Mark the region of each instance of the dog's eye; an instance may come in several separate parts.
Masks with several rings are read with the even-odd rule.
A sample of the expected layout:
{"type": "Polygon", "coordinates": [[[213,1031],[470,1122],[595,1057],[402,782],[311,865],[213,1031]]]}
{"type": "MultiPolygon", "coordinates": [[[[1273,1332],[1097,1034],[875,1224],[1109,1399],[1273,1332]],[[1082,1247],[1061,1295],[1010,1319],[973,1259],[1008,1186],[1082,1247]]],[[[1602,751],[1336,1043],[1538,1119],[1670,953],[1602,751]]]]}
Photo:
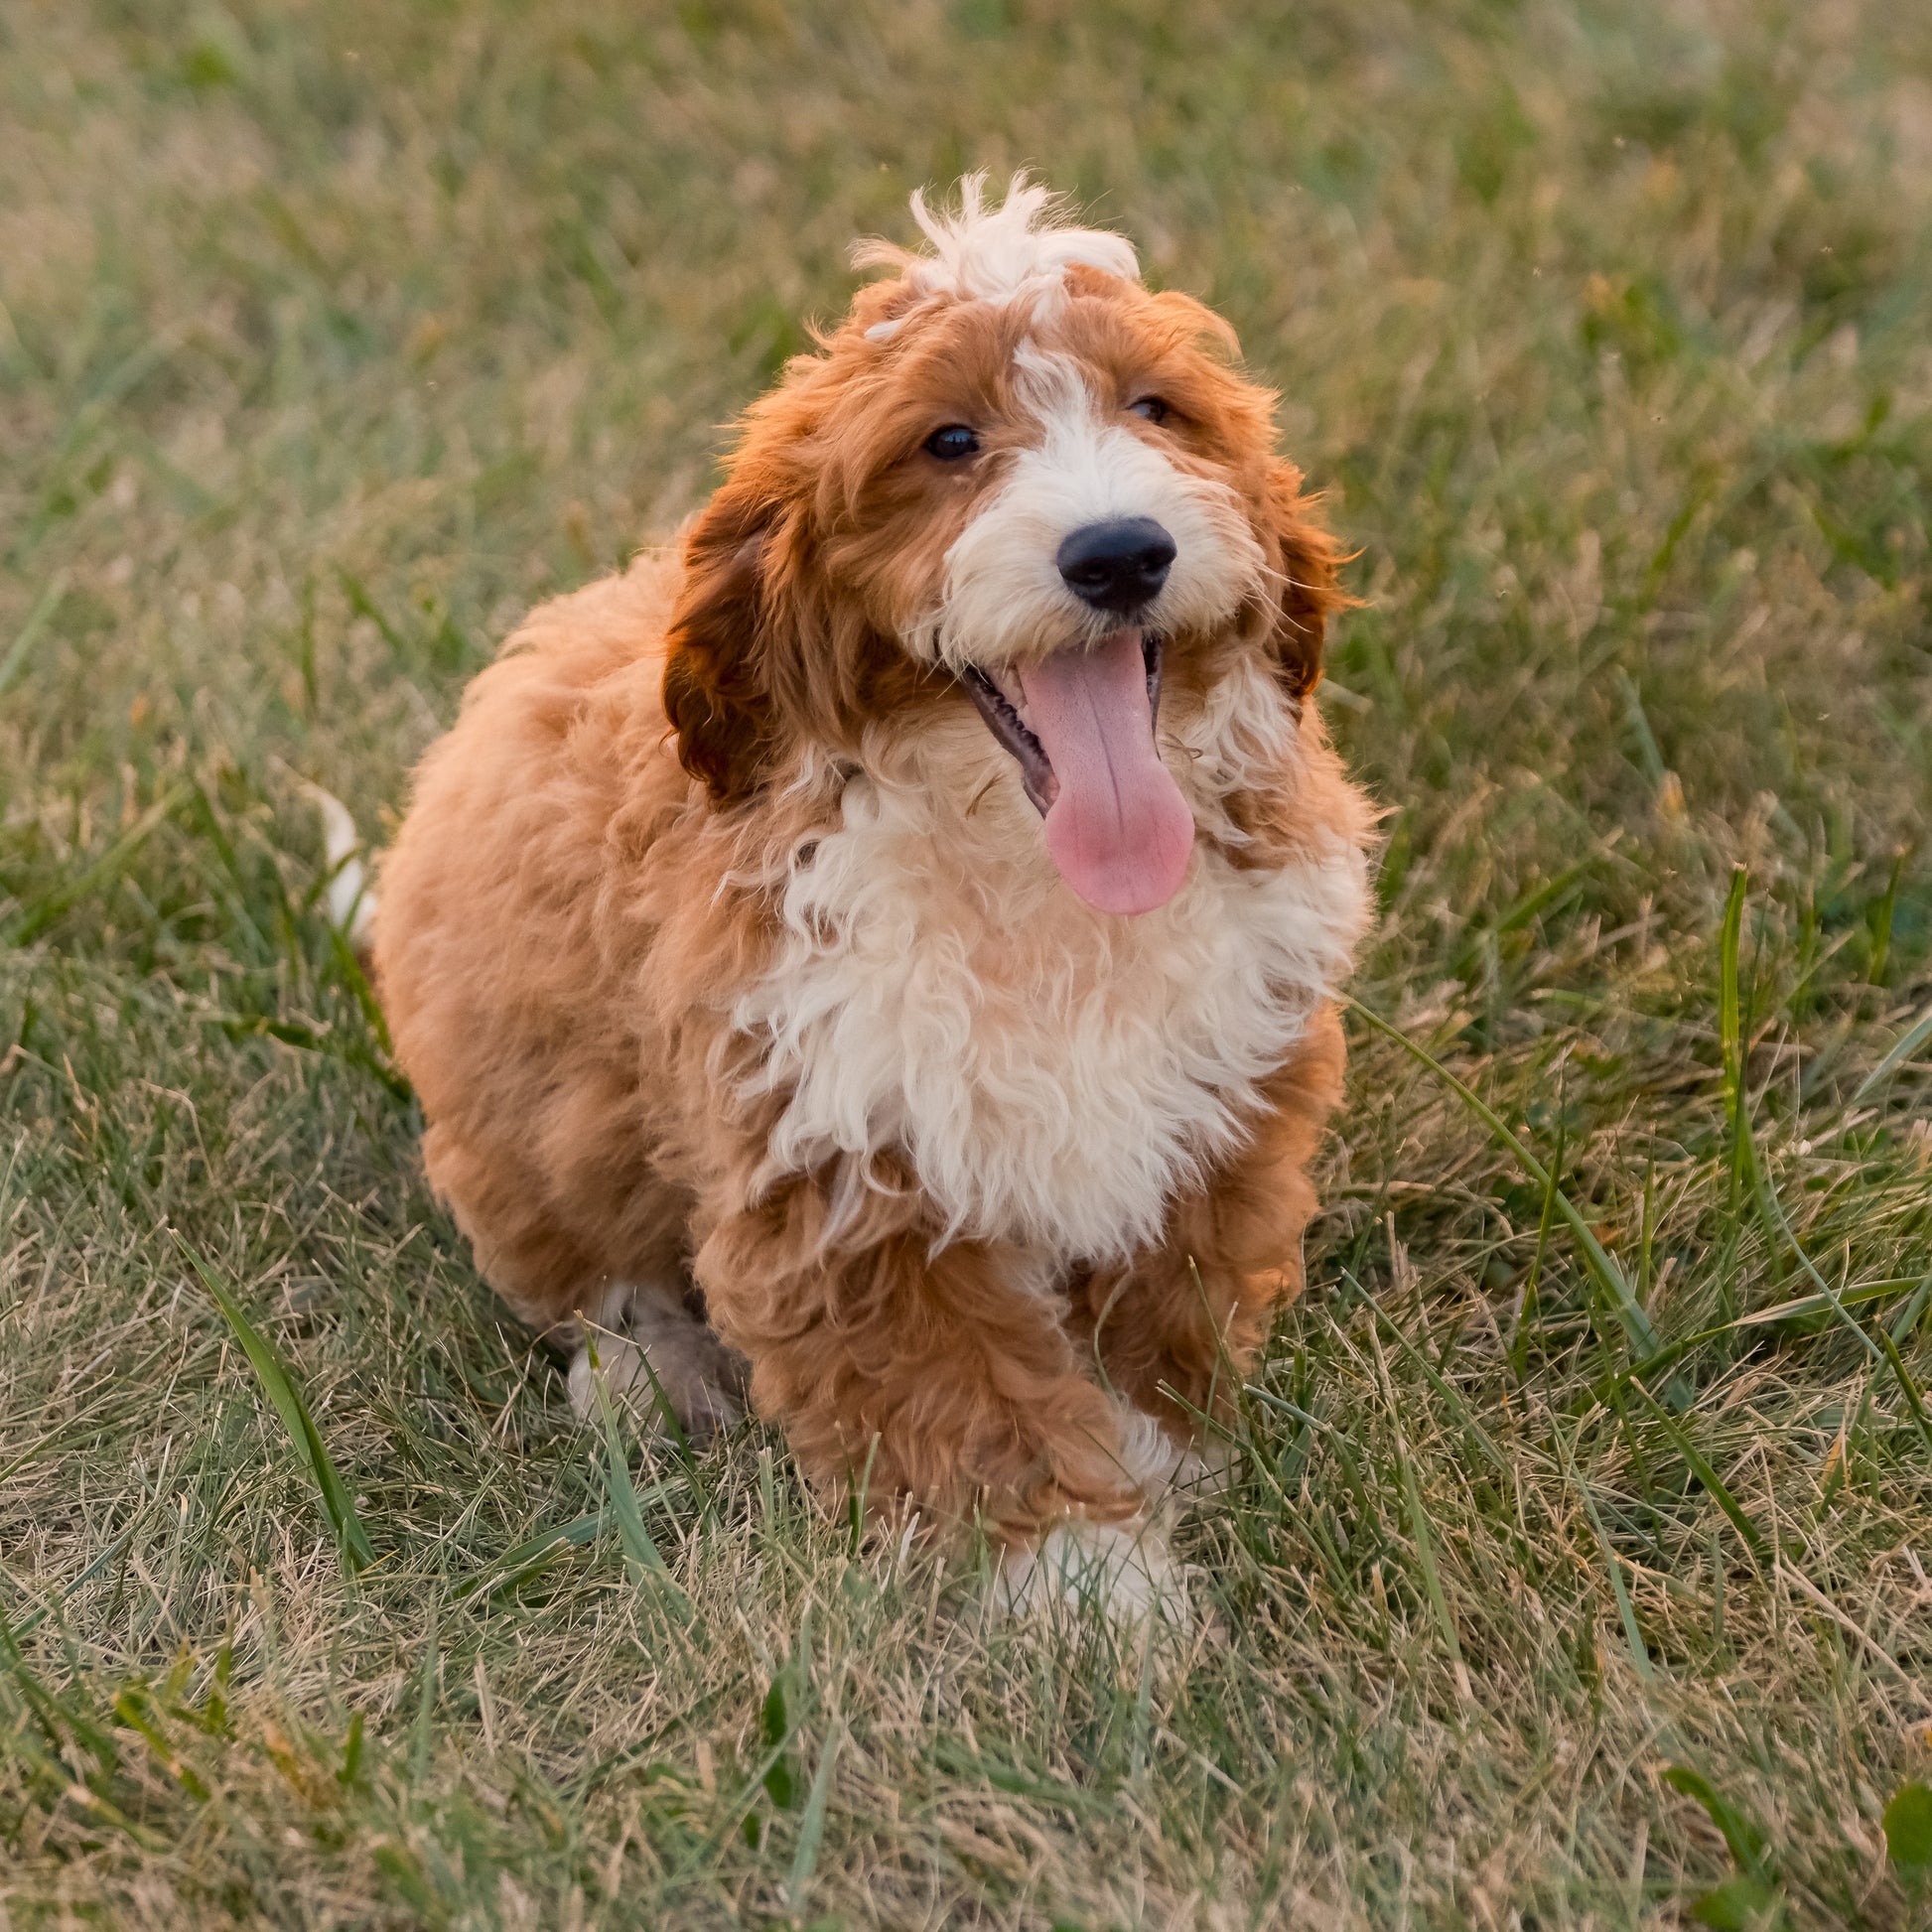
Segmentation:
{"type": "Polygon", "coordinates": [[[926,439],[923,447],[929,454],[944,462],[958,461],[977,453],[980,448],[979,438],[971,428],[964,425],[955,424],[942,427],[926,439]]]}
{"type": "Polygon", "coordinates": [[[1129,405],[1130,412],[1138,414],[1157,426],[1165,422],[1170,412],[1168,404],[1159,396],[1146,396],[1129,405]]]}

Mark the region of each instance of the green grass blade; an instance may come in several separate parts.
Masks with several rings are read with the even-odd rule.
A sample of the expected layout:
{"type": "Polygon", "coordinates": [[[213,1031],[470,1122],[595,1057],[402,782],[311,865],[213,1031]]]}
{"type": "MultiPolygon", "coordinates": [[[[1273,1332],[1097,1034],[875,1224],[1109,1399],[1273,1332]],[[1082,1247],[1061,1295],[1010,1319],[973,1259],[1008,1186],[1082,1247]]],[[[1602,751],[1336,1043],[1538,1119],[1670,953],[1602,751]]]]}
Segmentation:
{"type": "Polygon", "coordinates": [[[630,1474],[627,1455],[594,1339],[587,1324],[585,1332],[594,1394],[605,1449],[605,1475],[613,1513],[627,1566],[637,1584],[651,1583],[681,1608],[689,1607],[643,1521],[639,1499],[630,1474]]]}
{"type": "Polygon", "coordinates": [[[60,571],[53,576],[32,608],[22,627],[0,661],[0,697],[4,697],[26,670],[32,650],[41,632],[52,620],[65,598],[69,580],[67,571],[60,571]]]}
{"type": "Polygon", "coordinates": [[[1861,1083],[1848,1105],[1848,1109],[1857,1107],[1864,1098],[1878,1087],[1923,1044],[1932,1039],[1932,1009],[1928,1011],[1908,1029],[1861,1083]]]}
{"type": "Polygon", "coordinates": [[[452,1593],[452,1600],[461,1601],[481,1591],[488,1596],[530,1581],[566,1550],[595,1541],[613,1523],[612,1511],[601,1508],[517,1545],[460,1584],[452,1593]]]}
{"type": "Polygon", "coordinates": [[[63,1731],[94,1758],[102,1773],[111,1772],[118,1764],[118,1749],[110,1732],[79,1708],[77,1694],[63,1696],[44,1685],[28,1663],[18,1643],[15,1631],[0,1611],[0,1659],[51,1740],[58,1746],[63,1731]]]}
{"type": "Polygon", "coordinates": [[[1893,1338],[1883,1325],[1876,1328],[1876,1338],[1884,1353],[1926,1447],[1928,1457],[1932,1457],[1932,1419],[1928,1419],[1927,1411],[1919,1390],[1905,1365],[1893,1338]]]}
{"type": "MultiPolygon", "coordinates": [[[[331,923],[329,929],[333,959],[343,983],[348,988],[379,1050],[386,1056],[394,1051],[385,1016],[361,962],[347,938],[340,928],[331,923]]],[[[407,1083],[397,1075],[392,1075],[406,1098],[410,1092],[407,1083]]]]}
{"type": "Polygon", "coordinates": [[[1834,1290],[1817,1269],[1791,1227],[1774,1186],[1760,1169],[1758,1175],[1757,1193],[1768,1225],[1787,1247],[1814,1284],[1822,1301],[1875,1361],[1883,1358],[1878,1346],[1851,1314],[1838,1291],[1834,1290]]]}
{"type": "Polygon", "coordinates": [[[1674,1446],[1709,1493],[1715,1498],[1755,1558],[1763,1562],[1770,1554],[1765,1539],[1709,1462],[1690,1441],[1688,1435],[1641,1383],[1633,1378],[1631,1385],[1655,1413],[1674,1446]]]}
{"type": "Polygon", "coordinates": [[[1662,786],[1667,776],[1667,766],[1643,703],[1639,686],[1626,669],[1619,664],[1614,673],[1615,681],[1624,700],[1627,718],[1638,745],[1641,766],[1653,789],[1662,786]]]}
{"type": "MultiPolygon", "coordinates": [[[[760,1716],[761,1740],[769,1747],[780,1745],[792,1730],[782,1671],[769,1685],[760,1716]]],[[[791,1810],[796,1794],[790,1767],[786,1757],[781,1755],[766,1772],[763,1779],[764,1789],[779,1810],[791,1810]]]]}
{"type": "Polygon", "coordinates": [[[769,1745],[751,1770],[738,1795],[709,1835],[694,1848],[684,1867],[687,1871],[708,1864],[739,1830],[766,1788],[766,1780],[788,1751],[797,1728],[798,1717],[794,1714],[780,1736],[769,1745]]]}
{"type": "Polygon", "coordinates": [[[199,1803],[207,1803],[210,1795],[208,1787],[196,1770],[177,1751],[168,1737],[142,1689],[137,1686],[128,1686],[116,1696],[113,1708],[116,1720],[125,1728],[133,1730],[147,1742],[156,1761],[170,1778],[199,1803]]]}
{"type": "Polygon", "coordinates": [[[86,1784],[73,1784],[67,1792],[68,1799],[81,1810],[122,1834],[151,1855],[163,1855],[177,1850],[163,1835],[131,1819],[119,1807],[86,1784]]]}
{"type": "Polygon", "coordinates": [[[222,824],[207,791],[199,782],[190,780],[190,798],[205,835],[214,850],[222,871],[232,889],[231,901],[235,913],[255,942],[263,958],[272,957],[273,945],[249,908],[249,884],[233,842],[222,824]]]}
{"type": "Polygon", "coordinates": [[[1649,1656],[1635,1617],[1634,1607],[1622,1578],[1620,1566],[1588,1487],[1577,1474],[1567,1449],[1559,1442],[1559,1452],[1566,1476],[1582,1499],[1605,1566],[1633,1666],[1641,1680],[1651,1683],[1656,1677],[1655,1667],[1649,1656]]]}
{"type": "Polygon", "coordinates": [[[1340,1270],[1341,1278],[1369,1309],[1390,1338],[1417,1367],[1474,1441],[1486,1458],[1502,1473],[1509,1474],[1513,1466],[1484,1428],[1477,1420],[1458,1391],[1434,1366],[1385,1311],[1371,1293],[1347,1268],[1340,1270]]]}
{"type": "Polygon", "coordinates": [[[1449,962],[1450,975],[1459,977],[1467,971],[1483,939],[1500,937],[1527,926],[1565,895],[1572,887],[1601,864],[1604,854],[1595,851],[1525,894],[1491,924],[1477,924],[1449,962]]]}
{"type": "Polygon", "coordinates": [[[786,1882],[785,1894],[787,1905],[794,1914],[801,1913],[816,1865],[826,1821],[832,1775],[844,1737],[843,1729],[835,1729],[828,1735],[821,1748],[801,1814],[794,1852],[786,1882]]]}
{"type": "MultiPolygon", "coordinates": [[[[1378,1032],[1390,1038],[1450,1087],[1539,1186],[1546,1187],[1583,1251],[1587,1266],[1610,1298],[1630,1345],[1648,1355],[1658,1353],[1662,1343],[1652,1321],[1637,1302],[1619,1267],[1601,1245],[1584,1216],[1524,1143],[1480,1097],[1424,1047],[1351,996],[1341,995],[1344,1004],[1378,1032]]],[[[1689,1390],[1675,1377],[1665,1392],[1680,1407],[1689,1405],[1689,1390]]]]}
{"type": "Polygon", "coordinates": [[[264,1391],[281,1420],[290,1441],[319,1492],[325,1514],[348,1570],[359,1571],[376,1561],[347,1485],[343,1481],[295,1382],[271,1344],[256,1330],[217,1275],[176,1231],[169,1232],[237,1337],[264,1391]]]}
{"type": "Polygon", "coordinates": [[[1540,1323],[1539,1288],[1546,1260],[1550,1233],[1555,1213],[1556,1174],[1562,1171],[1566,1147],[1565,1125],[1560,1114],[1556,1158],[1550,1165],[1544,1188],[1535,1249],[1518,1310],[1515,1331],[1510,1344],[1510,1365],[1519,1385],[1526,1379],[1532,1323],[1540,1323]]]}
{"type": "MultiPolygon", "coordinates": [[[[78,1576],[62,1589],[55,1607],[71,1599],[83,1587],[101,1574],[127,1546],[141,1524],[137,1520],[101,1550],[78,1576]]],[[[50,1606],[43,1604],[22,1619],[13,1632],[18,1638],[28,1635],[48,1616],[50,1606]]]]}
{"type": "Polygon", "coordinates": [[[1270,1390],[1256,1384],[1243,1384],[1245,1393],[1303,1425],[1341,1441],[1341,1434],[1328,1422],[1270,1390]]]}
{"type": "Polygon", "coordinates": [[[415,1097],[409,1082],[356,1039],[341,1039],[304,1024],[255,1015],[216,1013],[207,1017],[235,1037],[253,1035],[272,1038],[299,1051],[312,1052],[357,1069],[375,1079],[405,1105],[415,1097]]]}
{"type": "Polygon", "coordinates": [[[1824,1279],[1793,1231],[1774,1186],[1760,1165],[1756,1170],[1757,1191],[1768,1220],[1815,1285],[1841,1325],[1854,1336],[1872,1359],[1888,1366],[1902,1393],[1911,1414],[1932,1453],[1932,1422],[1928,1419],[1923,1400],[1892,1339],[1881,1325],[1876,1342],[1851,1313],[1843,1297],[1824,1279]]]}
{"type": "Polygon", "coordinates": [[[1722,1835],[1734,1862],[1741,1870],[1761,1879],[1765,1874],[1764,1856],[1767,1844],[1762,1830],[1720,1792],[1706,1776],[1687,1766],[1673,1763],[1663,1773],[1665,1783],[1700,1804],[1722,1835]]]}
{"type": "MultiPolygon", "coordinates": [[[[1650,1378],[1708,1342],[1756,1327],[1781,1325],[1831,1311],[1832,1303],[1829,1295],[1813,1293],[1773,1307],[1734,1316],[1666,1345],[1658,1354],[1606,1374],[1589,1387],[1588,1401],[1607,1405],[1617,1391],[1629,1387],[1636,1377],[1650,1378]]],[[[1846,1310],[1885,1299],[1915,1285],[1911,1277],[1889,1279],[1845,1292],[1839,1299],[1846,1310]]]]}
{"type": "Polygon", "coordinates": [[[154,831],[192,796],[192,786],[178,785],[170,789],[99,857],[78,875],[18,911],[0,935],[0,942],[23,948],[38,938],[81,900],[118,878],[154,831]]]}
{"type": "Polygon", "coordinates": [[[1732,872],[1722,924],[1720,947],[1720,1033],[1725,1098],[1729,1130],[1732,1200],[1754,1171],[1755,1161],[1746,1094],[1739,962],[1742,917],[1746,897],[1748,876],[1745,868],[1737,865],[1732,872]]]}
{"type": "MultiPolygon", "coordinates": [[[[1886,1325],[1893,1342],[1901,1342],[1916,1326],[1932,1299],[1932,1273],[1916,1284],[1912,1294],[1894,1313],[1886,1325]]],[[[1851,1305],[1853,1297],[1849,1295],[1845,1299],[1851,1305]]]]}
{"type": "Polygon", "coordinates": [[[1406,1443],[1398,1430],[1395,1445],[1404,1495],[1428,1598],[1465,1699],[1468,1693],[1468,1682],[1457,1631],[1443,1589],[1436,1561],[1431,1530],[1406,1443]]]}

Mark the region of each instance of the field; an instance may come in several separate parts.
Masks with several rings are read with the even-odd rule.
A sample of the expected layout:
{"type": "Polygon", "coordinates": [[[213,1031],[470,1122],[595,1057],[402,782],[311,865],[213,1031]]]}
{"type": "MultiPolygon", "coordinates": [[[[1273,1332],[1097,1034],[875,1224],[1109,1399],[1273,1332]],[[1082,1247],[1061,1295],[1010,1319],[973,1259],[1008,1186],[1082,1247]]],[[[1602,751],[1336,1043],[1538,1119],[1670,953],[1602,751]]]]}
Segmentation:
{"type": "Polygon", "coordinates": [[[71,1926],[1530,1927],[1932,1925],[1932,9],[1862,0],[0,0],[0,1928],[71,1926]],[[852,236],[909,238],[908,190],[1027,161],[1139,242],[1151,277],[1221,308],[1356,559],[1324,709],[1387,813],[1378,928],[1353,991],[1351,1103],[1331,1146],[1310,1279],[1245,1400],[1235,1492],[1182,1527],[1205,1615],[1151,1644],[988,1622],[974,1570],[864,1532],[802,1491],[778,1439],[751,1425],[704,1453],[573,1422],[556,1365],[498,1313],[415,1165],[416,1116],[352,967],[319,912],[318,779],[379,836],[469,676],[531,601],[613,567],[704,497],[729,419],[847,298],[852,236]]]}

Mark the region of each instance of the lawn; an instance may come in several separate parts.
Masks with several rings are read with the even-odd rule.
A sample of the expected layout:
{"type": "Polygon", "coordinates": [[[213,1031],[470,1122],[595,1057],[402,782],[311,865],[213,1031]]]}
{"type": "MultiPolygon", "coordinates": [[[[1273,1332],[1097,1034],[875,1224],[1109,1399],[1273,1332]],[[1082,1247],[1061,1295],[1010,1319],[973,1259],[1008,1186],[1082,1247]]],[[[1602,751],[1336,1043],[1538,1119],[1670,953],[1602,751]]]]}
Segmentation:
{"type": "Polygon", "coordinates": [[[0,1926],[1325,1927],[1926,1926],[1932,1913],[1932,9],[1873,0],[0,0],[0,1926]],[[852,236],[909,237],[908,190],[1027,161],[1137,240],[1152,277],[1229,316],[1355,560],[1324,706],[1349,760],[1387,808],[1378,925],[1353,992],[1351,1102],[1330,1147],[1310,1280],[1244,1401],[1235,1489],[1180,1529],[1203,1615],[1151,1645],[988,1622],[974,1570],[868,1533],[804,1493],[777,1438],[751,1424],[703,1453],[574,1423],[557,1365],[500,1314],[419,1175],[414,1106],[320,903],[316,779],[379,833],[469,678],[530,602],[614,567],[705,496],[728,420],[848,297],[852,236]]]}

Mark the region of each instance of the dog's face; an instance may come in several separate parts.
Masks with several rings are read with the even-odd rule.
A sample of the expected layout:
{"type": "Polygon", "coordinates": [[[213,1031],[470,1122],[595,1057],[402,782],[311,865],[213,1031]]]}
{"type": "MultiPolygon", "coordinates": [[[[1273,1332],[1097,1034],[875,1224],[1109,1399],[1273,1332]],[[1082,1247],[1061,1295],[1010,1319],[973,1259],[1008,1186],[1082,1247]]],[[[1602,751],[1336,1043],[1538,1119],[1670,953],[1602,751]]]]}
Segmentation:
{"type": "Polygon", "coordinates": [[[750,413],[729,481],[690,534],[687,584],[673,627],[665,697],[684,762],[725,806],[755,793],[804,744],[857,755],[871,733],[970,704],[1007,757],[1002,771],[1040,814],[1046,849],[1068,886],[1104,912],[1137,913],[1162,905],[1180,885],[1194,842],[1194,819],[1155,737],[1164,685],[1199,694],[1258,654],[1297,702],[1317,677],[1324,616],[1336,602],[1332,544],[1303,516],[1298,475],[1273,453],[1272,397],[1227,366],[1233,333],[1195,301],[1141,286],[1130,246],[1117,235],[1039,225],[1048,200],[1017,180],[1003,207],[988,212],[969,180],[960,215],[940,220],[913,207],[937,252],[916,258],[875,245],[860,256],[900,272],[862,291],[845,323],[750,413]]]}

